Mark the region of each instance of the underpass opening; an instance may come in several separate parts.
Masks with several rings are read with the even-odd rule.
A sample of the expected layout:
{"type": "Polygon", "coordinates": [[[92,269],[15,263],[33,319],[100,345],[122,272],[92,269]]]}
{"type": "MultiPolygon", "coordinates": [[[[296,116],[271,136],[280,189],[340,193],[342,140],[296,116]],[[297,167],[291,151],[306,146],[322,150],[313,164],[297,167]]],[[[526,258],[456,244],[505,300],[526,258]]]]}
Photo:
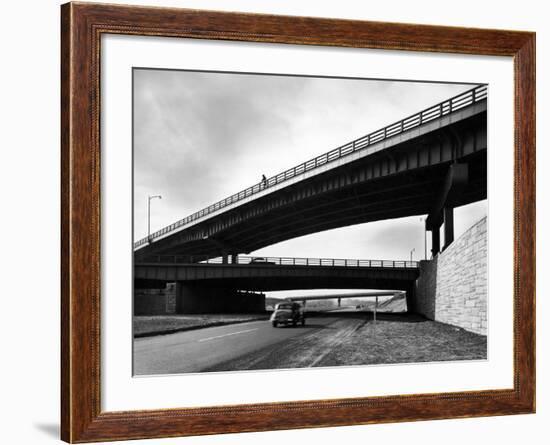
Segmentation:
{"type": "Polygon", "coordinates": [[[401,290],[361,289],[313,289],[311,290],[299,290],[266,292],[266,311],[271,312],[276,308],[277,304],[291,301],[299,303],[308,315],[336,314],[341,315],[363,313],[387,312],[392,313],[407,313],[407,303],[406,292],[401,290]]]}

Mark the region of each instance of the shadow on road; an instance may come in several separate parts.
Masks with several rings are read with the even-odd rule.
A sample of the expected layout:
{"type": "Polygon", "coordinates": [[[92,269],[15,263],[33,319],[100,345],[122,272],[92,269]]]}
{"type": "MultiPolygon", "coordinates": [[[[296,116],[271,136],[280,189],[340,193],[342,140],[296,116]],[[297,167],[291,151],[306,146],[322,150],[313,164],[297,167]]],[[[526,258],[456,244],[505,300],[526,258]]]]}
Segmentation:
{"type": "Polygon", "coordinates": [[[311,323],[307,323],[307,320],[304,326],[300,325],[294,326],[290,325],[284,326],[286,325],[278,326],[279,327],[273,329],[309,329],[314,328],[331,329],[335,329],[332,327],[327,325],[311,323]]]}

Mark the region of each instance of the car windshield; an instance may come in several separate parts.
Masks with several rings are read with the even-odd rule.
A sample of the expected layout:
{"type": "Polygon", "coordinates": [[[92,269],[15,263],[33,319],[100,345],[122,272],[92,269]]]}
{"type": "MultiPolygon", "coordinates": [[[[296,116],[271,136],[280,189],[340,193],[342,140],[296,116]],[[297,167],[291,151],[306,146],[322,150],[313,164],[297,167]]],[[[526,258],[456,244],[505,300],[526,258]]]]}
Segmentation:
{"type": "Polygon", "coordinates": [[[281,304],[276,308],[279,309],[292,309],[292,305],[290,304],[281,304]]]}

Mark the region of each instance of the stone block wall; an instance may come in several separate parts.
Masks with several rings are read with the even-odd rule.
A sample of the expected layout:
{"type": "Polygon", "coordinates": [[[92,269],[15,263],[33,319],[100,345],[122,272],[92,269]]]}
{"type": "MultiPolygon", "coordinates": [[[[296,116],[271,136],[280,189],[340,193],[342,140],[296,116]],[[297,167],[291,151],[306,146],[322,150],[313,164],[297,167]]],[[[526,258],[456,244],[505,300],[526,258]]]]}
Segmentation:
{"type": "Polygon", "coordinates": [[[484,335],[487,335],[487,218],[484,217],[450,245],[445,251],[436,256],[433,260],[420,262],[420,276],[417,280],[413,311],[421,314],[430,319],[461,327],[469,331],[484,335]]]}
{"type": "Polygon", "coordinates": [[[420,274],[416,284],[416,289],[413,295],[411,307],[407,307],[409,311],[421,314],[429,319],[434,320],[436,316],[436,301],[437,265],[437,256],[435,259],[427,261],[420,261],[420,274]]]}
{"type": "Polygon", "coordinates": [[[176,300],[175,283],[167,283],[165,288],[161,289],[134,289],[134,315],[161,315],[176,314],[176,300]]]}

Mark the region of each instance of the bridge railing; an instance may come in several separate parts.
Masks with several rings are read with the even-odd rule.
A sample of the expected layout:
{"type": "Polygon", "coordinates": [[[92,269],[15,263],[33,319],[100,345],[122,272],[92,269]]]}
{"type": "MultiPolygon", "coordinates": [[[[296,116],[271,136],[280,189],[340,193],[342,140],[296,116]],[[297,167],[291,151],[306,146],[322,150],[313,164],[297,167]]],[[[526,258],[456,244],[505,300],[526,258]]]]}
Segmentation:
{"type": "Polygon", "coordinates": [[[394,268],[418,268],[418,261],[390,260],[343,259],[325,258],[273,257],[263,257],[238,255],[225,257],[209,258],[205,256],[179,255],[149,255],[140,259],[138,263],[173,264],[218,264],[243,265],[274,266],[278,265],[287,266],[314,266],[337,267],[394,268]]]}
{"type": "Polygon", "coordinates": [[[430,107],[383,128],[347,143],[332,150],[280,173],[217,202],[174,223],[134,243],[134,249],[142,246],[172,231],[214,212],[262,191],[286,181],[306,172],[335,161],[358,151],[366,149],[372,145],[430,122],[441,117],[452,113],[487,98],[487,85],[481,85],[430,107]]]}

